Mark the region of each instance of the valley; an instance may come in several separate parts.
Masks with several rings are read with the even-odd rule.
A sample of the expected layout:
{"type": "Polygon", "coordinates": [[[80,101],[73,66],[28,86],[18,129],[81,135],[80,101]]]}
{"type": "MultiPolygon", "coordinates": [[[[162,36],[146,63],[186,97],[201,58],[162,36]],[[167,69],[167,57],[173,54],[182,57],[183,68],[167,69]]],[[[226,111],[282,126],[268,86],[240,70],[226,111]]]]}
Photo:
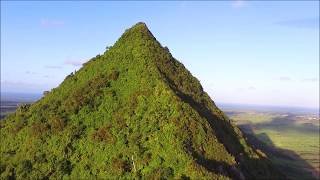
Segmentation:
{"type": "Polygon", "coordinates": [[[274,111],[270,110],[266,111],[254,109],[255,110],[245,109],[228,108],[225,112],[238,126],[243,132],[250,143],[267,154],[271,161],[289,177],[293,179],[316,179],[319,175],[319,165],[320,161],[319,152],[319,115],[315,112],[289,111],[274,111]]]}

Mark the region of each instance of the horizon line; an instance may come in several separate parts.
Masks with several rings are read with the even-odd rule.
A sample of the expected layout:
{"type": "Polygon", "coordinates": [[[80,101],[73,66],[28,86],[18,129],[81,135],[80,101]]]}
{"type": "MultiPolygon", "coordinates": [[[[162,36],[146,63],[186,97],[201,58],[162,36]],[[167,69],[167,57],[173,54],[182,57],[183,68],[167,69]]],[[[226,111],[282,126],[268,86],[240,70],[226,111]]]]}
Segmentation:
{"type": "MultiPolygon", "coordinates": [[[[297,106],[283,105],[265,104],[246,103],[245,102],[241,103],[237,102],[229,102],[215,101],[213,100],[214,103],[218,106],[228,105],[241,106],[248,106],[261,107],[278,108],[298,108],[303,109],[318,110],[320,114],[320,101],[319,104],[317,107],[313,106],[314,107],[308,106],[297,106]]],[[[40,99],[43,95],[43,91],[42,93],[38,92],[22,92],[4,91],[0,91],[0,95],[1,97],[5,94],[18,94],[23,95],[21,94],[30,95],[34,95],[39,96],[40,99]]]]}

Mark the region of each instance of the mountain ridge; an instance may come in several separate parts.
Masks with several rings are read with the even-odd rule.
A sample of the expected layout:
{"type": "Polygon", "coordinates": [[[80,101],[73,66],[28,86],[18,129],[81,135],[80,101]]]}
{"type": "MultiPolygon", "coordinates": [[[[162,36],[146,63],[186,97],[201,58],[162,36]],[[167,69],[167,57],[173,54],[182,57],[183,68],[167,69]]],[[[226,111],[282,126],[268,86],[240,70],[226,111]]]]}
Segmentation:
{"type": "Polygon", "coordinates": [[[22,178],[106,178],[165,178],[170,179],[175,178],[234,179],[276,178],[283,177],[270,163],[263,153],[254,149],[247,144],[240,131],[217,107],[202,87],[199,81],[178,61],[174,58],[166,47],[162,47],[144,23],[140,22],[129,29],[102,55],[98,55],[85,63],[81,69],[75,73],[70,74],[60,85],[34,104],[22,106],[13,114],[1,121],[1,138],[6,140],[1,145],[1,177],[22,178]]]}

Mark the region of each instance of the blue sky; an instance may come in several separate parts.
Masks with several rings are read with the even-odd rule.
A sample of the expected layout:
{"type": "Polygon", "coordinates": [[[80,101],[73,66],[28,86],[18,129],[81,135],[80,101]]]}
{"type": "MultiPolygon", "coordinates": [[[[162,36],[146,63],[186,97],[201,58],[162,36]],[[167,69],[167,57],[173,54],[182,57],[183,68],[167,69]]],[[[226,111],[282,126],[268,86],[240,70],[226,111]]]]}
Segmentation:
{"type": "Polygon", "coordinates": [[[69,73],[80,68],[82,63],[104,51],[105,47],[114,43],[126,29],[140,21],[145,22],[154,35],[163,46],[168,46],[172,54],[188,68],[201,82],[205,89],[215,102],[285,106],[319,107],[319,1],[271,1],[267,2],[259,1],[239,1],[197,2],[103,2],[99,1],[93,2],[5,2],[1,1],[1,92],[10,92],[39,93],[45,90],[58,86],[69,73]]]}

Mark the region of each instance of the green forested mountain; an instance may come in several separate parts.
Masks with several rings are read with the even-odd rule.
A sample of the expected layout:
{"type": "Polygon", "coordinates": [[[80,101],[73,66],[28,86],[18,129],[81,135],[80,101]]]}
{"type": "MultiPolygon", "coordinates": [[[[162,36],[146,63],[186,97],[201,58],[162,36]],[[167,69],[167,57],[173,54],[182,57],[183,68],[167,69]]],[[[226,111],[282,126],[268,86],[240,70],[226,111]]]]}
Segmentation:
{"type": "Polygon", "coordinates": [[[13,113],[0,122],[1,145],[0,153],[1,157],[0,171],[2,179],[119,179],[264,179],[281,179],[285,178],[272,165],[262,152],[253,148],[248,144],[238,128],[219,110],[209,96],[204,92],[200,83],[181,63],[174,59],[166,47],[162,47],[148,29],[144,23],[138,23],[124,33],[117,42],[103,54],[91,59],[78,71],[67,76],[61,84],[32,105],[22,105],[13,113]]]}

